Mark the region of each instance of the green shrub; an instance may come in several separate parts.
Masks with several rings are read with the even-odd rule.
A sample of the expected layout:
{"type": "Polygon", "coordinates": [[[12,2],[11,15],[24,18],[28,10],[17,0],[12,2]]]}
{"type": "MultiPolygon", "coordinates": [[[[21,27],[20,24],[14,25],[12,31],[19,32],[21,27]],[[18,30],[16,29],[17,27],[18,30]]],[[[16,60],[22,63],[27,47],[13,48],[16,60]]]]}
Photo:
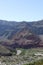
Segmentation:
{"type": "Polygon", "coordinates": [[[23,65],[43,65],[43,60],[38,60],[38,61],[26,64],[23,65]]]}

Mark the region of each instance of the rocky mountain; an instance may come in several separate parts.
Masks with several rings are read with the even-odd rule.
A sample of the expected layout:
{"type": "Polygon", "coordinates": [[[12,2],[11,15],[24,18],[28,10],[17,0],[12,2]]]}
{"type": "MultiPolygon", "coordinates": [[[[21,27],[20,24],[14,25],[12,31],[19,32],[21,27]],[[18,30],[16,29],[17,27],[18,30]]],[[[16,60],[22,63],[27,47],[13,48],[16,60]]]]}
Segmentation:
{"type": "Polygon", "coordinates": [[[43,38],[42,36],[43,34],[43,20],[37,21],[28,22],[24,21],[20,22],[10,21],[0,20],[0,45],[6,47],[8,48],[6,49],[13,49],[18,47],[23,48],[28,48],[37,47],[41,47],[39,46],[43,47],[43,40],[42,42],[43,38]]]}

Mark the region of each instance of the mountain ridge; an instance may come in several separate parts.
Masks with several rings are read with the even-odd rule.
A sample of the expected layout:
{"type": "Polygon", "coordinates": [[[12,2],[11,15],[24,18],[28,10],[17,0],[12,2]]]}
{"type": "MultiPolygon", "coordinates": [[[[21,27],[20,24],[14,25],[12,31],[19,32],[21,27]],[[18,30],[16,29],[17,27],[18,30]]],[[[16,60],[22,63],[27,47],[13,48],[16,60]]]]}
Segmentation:
{"type": "MultiPolygon", "coordinates": [[[[22,48],[28,48],[39,47],[43,47],[43,42],[41,42],[41,38],[43,37],[39,37],[39,35],[43,35],[43,20],[38,21],[34,22],[25,22],[27,21],[19,22],[13,22],[15,21],[12,22],[8,21],[10,22],[3,20],[5,21],[1,20],[0,21],[0,45],[7,47],[9,50],[9,48],[12,49],[19,47],[17,48],[21,47],[22,48]]],[[[43,40],[43,39],[42,38],[42,40],[43,40]]]]}

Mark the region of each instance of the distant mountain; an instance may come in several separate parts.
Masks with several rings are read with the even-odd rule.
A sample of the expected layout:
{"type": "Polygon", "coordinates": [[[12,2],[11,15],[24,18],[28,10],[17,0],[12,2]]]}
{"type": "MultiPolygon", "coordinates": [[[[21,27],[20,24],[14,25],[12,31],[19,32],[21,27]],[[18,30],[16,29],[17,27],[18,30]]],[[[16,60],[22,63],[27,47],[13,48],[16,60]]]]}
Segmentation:
{"type": "Polygon", "coordinates": [[[13,42],[15,43],[11,44],[15,47],[17,47],[20,48],[18,47],[23,48],[28,48],[37,47],[40,42],[40,38],[36,35],[32,33],[30,29],[26,28],[23,28],[22,30],[16,33],[17,34],[13,36],[13,42]]]}
{"type": "Polygon", "coordinates": [[[43,35],[43,20],[30,22],[22,21],[23,22],[10,21],[0,20],[0,45],[5,46],[3,47],[7,47],[7,49],[10,49],[8,48],[13,49],[17,47],[25,48],[38,47],[38,46],[41,47],[39,46],[43,47],[43,42],[42,41],[43,39],[41,40],[42,37],[39,35],[43,35]]]}

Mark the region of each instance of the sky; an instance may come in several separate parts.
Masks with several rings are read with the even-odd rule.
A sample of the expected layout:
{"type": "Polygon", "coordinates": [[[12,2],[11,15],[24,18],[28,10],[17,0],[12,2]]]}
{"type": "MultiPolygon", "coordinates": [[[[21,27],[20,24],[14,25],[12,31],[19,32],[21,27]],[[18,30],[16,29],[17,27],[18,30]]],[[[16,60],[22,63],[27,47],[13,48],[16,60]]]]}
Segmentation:
{"type": "Polygon", "coordinates": [[[35,21],[43,19],[43,0],[0,0],[0,19],[2,20],[15,21],[30,21],[28,22],[32,21],[35,21]]]}

